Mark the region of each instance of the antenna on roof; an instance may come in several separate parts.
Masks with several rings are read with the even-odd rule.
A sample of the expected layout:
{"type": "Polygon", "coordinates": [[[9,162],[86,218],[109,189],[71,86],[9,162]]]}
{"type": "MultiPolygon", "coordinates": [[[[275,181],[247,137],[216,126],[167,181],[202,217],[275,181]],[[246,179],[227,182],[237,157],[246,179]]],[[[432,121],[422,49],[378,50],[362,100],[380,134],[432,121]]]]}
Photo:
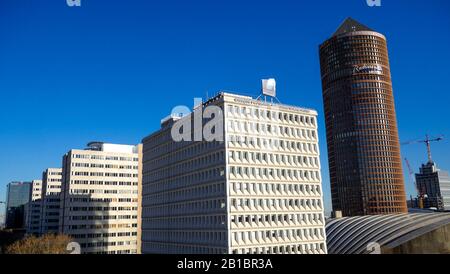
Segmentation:
{"type": "Polygon", "coordinates": [[[267,102],[267,97],[269,97],[272,104],[274,98],[276,99],[278,103],[281,103],[276,96],[276,81],[274,78],[271,78],[267,79],[262,79],[262,87],[261,94],[255,99],[258,100],[263,97],[264,97],[264,102],[268,103],[267,102]]]}

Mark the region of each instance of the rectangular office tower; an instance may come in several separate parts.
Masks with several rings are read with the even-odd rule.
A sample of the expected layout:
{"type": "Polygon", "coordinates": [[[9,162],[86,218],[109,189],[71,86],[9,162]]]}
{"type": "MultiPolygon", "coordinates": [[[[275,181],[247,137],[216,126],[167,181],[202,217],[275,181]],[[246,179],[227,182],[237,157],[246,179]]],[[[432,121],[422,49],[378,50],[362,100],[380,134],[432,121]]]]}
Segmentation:
{"type": "Polygon", "coordinates": [[[436,163],[430,160],[427,164],[423,164],[420,169],[420,173],[415,174],[417,187],[420,197],[423,197],[424,207],[427,208],[433,207],[437,209],[442,211],[446,211],[450,210],[450,178],[448,172],[443,170],[438,169],[436,163]]]}
{"type": "Polygon", "coordinates": [[[192,113],[184,115],[173,114],[161,122],[161,129],[143,140],[142,249],[142,253],[201,254],[217,253],[224,254],[262,254],[266,253],[325,254],[326,250],[317,128],[316,111],[286,105],[269,103],[249,97],[226,93],[220,93],[213,98],[197,106],[192,113]]]}
{"type": "Polygon", "coordinates": [[[83,254],[134,254],[138,252],[138,197],[140,146],[110,144],[98,142],[93,142],[84,150],[70,150],[63,158],[62,186],[61,191],[60,232],[70,236],[79,243],[83,254]]]}
{"type": "Polygon", "coordinates": [[[27,234],[39,235],[40,231],[40,222],[41,212],[42,184],[42,180],[33,180],[31,186],[31,199],[25,207],[25,216],[26,230],[27,234]]]}
{"type": "Polygon", "coordinates": [[[7,185],[6,218],[5,224],[6,228],[15,229],[26,229],[25,216],[25,211],[26,205],[30,202],[31,198],[32,182],[12,182],[7,185]]]}
{"type": "Polygon", "coordinates": [[[49,168],[43,172],[43,178],[41,207],[40,228],[40,234],[47,234],[49,233],[56,234],[59,232],[59,224],[60,202],[61,185],[62,177],[62,168],[49,168]]]}

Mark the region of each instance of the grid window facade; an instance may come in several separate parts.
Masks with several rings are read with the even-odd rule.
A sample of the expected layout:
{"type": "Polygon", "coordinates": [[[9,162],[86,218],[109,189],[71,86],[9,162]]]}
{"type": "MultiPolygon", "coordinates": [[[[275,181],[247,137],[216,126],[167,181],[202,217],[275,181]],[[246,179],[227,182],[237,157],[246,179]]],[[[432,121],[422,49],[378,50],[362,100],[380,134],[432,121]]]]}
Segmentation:
{"type": "Polygon", "coordinates": [[[337,35],[324,42],[320,47],[320,58],[327,137],[333,210],[343,212],[344,216],[348,216],[407,213],[407,211],[396,116],[387,46],[385,37],[378,32],[366,31],[352,31],[337,35]]]}
{"type": "Polygon", "coordinates": [[[138,214],[139,154],[136,146],[126,146],[131,152],[126,152],[111,150],[72,150],[64,156],[63,163],[61,205],[59,231],[69,235],[80,244],[82,253],[87,254],[138,254],[138,214]]]}
{"type": "MultiPolygon", "coordinates": [[[[143,139],[143,208],[142,253],[222,253],[231,254],[262,253],[325,254],[326,250],[317,127],[315,111],[283,105],[264,103],[248,97],[225,93],[221,93],[203,104],[203,108],[213,105],[220,107],[224,114],[223,126],[225,135],[222,141],[174,142],[171,137],[171,127],[178,119],[163,122],[161,130],[143,139]]],[[[192,120],[193,114],[180,119],[192,120]]]]}

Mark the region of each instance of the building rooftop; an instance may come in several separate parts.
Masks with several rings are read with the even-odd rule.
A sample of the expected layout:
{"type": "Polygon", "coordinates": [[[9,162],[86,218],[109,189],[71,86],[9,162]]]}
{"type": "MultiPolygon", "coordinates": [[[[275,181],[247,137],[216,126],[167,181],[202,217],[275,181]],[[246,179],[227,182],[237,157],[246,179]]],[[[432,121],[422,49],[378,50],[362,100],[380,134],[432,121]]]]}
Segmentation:
{"type": "Polygon", "coordinates": [[[414,213],[412,214],[388,215],[373,215],[332,219],[328,221],[326,227],[328,251],[329,254],[362,254],[371,253],[367,250],[370,243],[377,243],[382,247],[393,248],[437,229],[440,227],[450,224],[450,213],[414,213]]]}
{"type": "Polygon", "coordinates": [[[285,104],[278,102],[278,100],[276,101],[271,100],[271,101],[253,98],[252,96],[241,95],[234,93],[226,91],[221,91],[215,96],[209,99],[205,102],[202,104],[205,106],[209,104],[214,101],[219,100],[222,98],[226,97],[233,98],[237,100],[241,100],[243,102],[252,102],[256,105],[258,105],[270,107],[280,107],[297,111],[303,112],[306,114],[318,115],[316,110],[302,107],[285,104]]]}
{"type": "Polygon", "coordinates": [[[107,152],[120,153],[137,153],[137,147],[136,145],[132,145],[114,144],[102,142],[95,141],[87,144],[87,146],[84,150],[97,151],[107,152]]]}
{"type": "Polygon", "coordinates": [[[362,24],[350,17],[349,17],[345,19],[345,20],[339,27],[333,35],[333,36],[337,36],[343,34],[351,32],[360,31],[375,31],[362,24]]]}

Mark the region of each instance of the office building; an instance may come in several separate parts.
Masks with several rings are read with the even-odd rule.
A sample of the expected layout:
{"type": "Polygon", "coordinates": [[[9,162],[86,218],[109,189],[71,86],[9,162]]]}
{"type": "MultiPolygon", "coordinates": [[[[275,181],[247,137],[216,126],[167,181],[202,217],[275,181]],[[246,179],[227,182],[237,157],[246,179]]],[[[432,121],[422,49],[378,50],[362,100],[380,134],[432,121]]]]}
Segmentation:
{"type": "Polygon", "coordinates": [[[197,106],[193,112],[187,115],[174,114],[161,121],[161,129],[147,137],[143,141],[142,249],[142,253],[185,254],[249,254],[281,253],[306,254],[325,254],[326,250],[317,128],[317,111],[261,101],[251,97],[222,92],[216,96],[197,106]],[[181,133],[185,138],[181,141],[177,133],[181,133]]]}
{"type": "Polygon", "coordinates": [[[25,212],[26,232],[28,234],[38,235],[40,232],[40,223],[41,209],[42,187],[42,180],[33,180],[31,185],[32,189],[31,194],[31,200],[26,204],[25,208],[25,212]]]}
{"type": "Polygon", "coordinates": [[[345,216],[407,213],[407,210],[398,133],[386,37],[348,17],[331,37],[320,46],[320,60],[328,151],[333,211],[342,211],[345,216]]]}
{"type": "Polygon", "coordinates": [[[27,203],[31,200],[31,182],[12,182],[7,185],[6,218],[6,228],[17,229],[26,229],[25,216],[25,207],[27,203]]]}
{"type": "Polygon", "coordinates": [[[42,188],[42,197],[40,223],[40,234],[57,234],[59,231],[59,224],[60,202],[61,185],[62,177],[62,168],[49,168],[43,172],[42,179],[43,183],[42,188]]]}
{"type": "Polygon", "coordinates": [[[6,217],[5,212],[6,214],[6,209],[5,205],[3,201],[0,201],[0,229],[3,229],[5,226],[6,217]]]}
{"type": "Polygon", "coordinates": [[[73,149],[63,156],[63,161],[61,195],[61,206],[59,228],[60,233],[68,235],[81,245],[81,253],[114,254],[132,254],[138,252],[138,242],[137,238],[138,230],[138,202],[139,166],[139,146],[123,145],[93,142],[84,150],[73,149]]]}
{"type": "Polygon", "coordinates": [[[448,172],[438,169],[436,164],[432,160],[426,163],[428,164],[423,164],[420,169],[420,173],[416,174],[415,173],[417,188],[419,192],[419,197],[422,197],[423,201],[424,208],[435,208],[441,211],[450,211],[450,178],[448,172]]]}

